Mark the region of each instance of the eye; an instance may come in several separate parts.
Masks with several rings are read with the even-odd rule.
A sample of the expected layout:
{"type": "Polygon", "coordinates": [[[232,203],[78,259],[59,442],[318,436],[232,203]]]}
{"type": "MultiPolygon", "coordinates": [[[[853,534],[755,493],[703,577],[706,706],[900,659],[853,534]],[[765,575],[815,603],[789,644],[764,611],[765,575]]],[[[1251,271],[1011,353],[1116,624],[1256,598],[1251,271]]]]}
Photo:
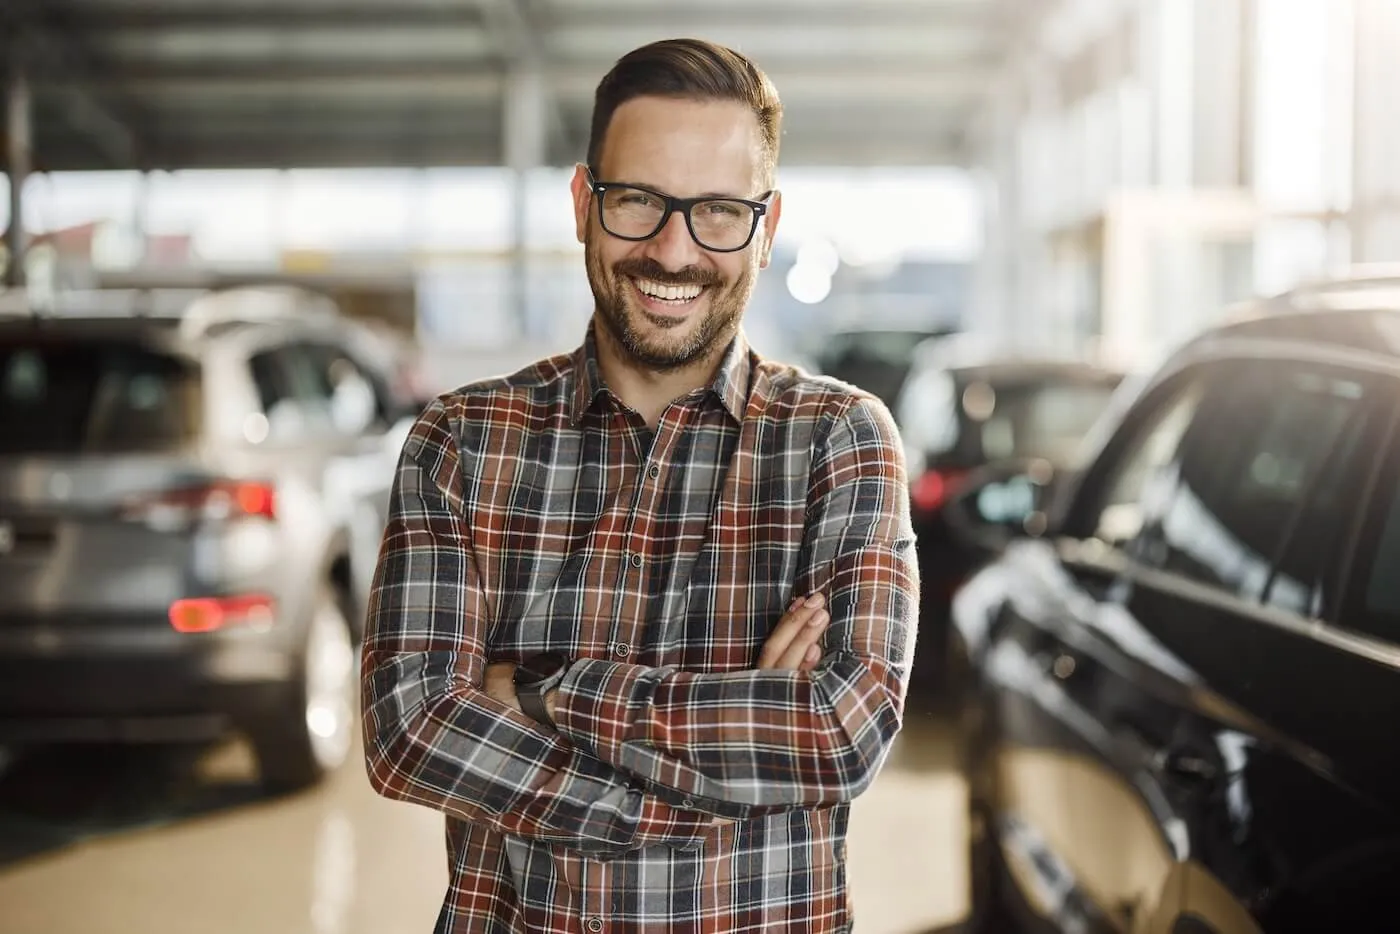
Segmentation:
{"type": "Polygon", "coordinates": [[[722,201],[703,202],[700,209],[705,213],[715,217],[724,218],[737,218],[744,212],[744,206],[734,202],[722,201]]]}
{"type": "Polygon", "coordinates": [[[620,205],[630,207],[659,207],[660,203],[658,199],[644,192],[636,191],[624,191],[619,194],[617,200],[620,205]]]}

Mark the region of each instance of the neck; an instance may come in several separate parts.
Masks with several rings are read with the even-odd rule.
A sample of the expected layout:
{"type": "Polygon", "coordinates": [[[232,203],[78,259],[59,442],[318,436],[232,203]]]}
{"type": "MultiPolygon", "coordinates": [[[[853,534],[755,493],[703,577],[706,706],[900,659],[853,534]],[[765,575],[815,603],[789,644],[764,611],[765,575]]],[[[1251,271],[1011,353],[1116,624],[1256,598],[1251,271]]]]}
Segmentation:
{"type": "Polygon", "coordinates": [[[656,428],[664,411],[672,402],[712,383],[730,341],[717,342],[717,347],[684,366],[665,370],[657,370],[636,362],[605,326],[598,326],[595,330],[601,376],[610,390],[627,406],[642,415],[649,427],[656,428]]]}

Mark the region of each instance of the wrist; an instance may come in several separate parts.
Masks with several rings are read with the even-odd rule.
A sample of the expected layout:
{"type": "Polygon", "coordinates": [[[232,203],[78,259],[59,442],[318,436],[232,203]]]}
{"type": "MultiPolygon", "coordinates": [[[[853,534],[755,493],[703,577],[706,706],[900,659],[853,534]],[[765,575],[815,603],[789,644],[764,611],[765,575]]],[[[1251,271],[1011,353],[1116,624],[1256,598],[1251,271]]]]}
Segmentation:
{"type": "Polygon", "coordinates": [[[541,724],[552,726],[554,722],[554,708],[559,686],[570,664],[569,658],[561,652],[549,652],[529,657],[517,667],[513,678],[519,704],[523,712],[541,724]]]}

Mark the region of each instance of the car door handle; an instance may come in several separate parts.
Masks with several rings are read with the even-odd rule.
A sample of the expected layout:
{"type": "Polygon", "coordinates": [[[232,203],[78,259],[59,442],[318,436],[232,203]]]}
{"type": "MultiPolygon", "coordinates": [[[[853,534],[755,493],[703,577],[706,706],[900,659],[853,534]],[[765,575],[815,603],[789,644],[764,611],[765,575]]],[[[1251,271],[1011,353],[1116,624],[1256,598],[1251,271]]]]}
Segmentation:
{"type": "Polygon", "coordinates": [[[1170,748],[1157,751],[1153,757],[1156,770],[1165,775],[1198,784],[1212,783],[1220,777],[1220,769],[1215,763],[1188,750],[1170,748]]]}

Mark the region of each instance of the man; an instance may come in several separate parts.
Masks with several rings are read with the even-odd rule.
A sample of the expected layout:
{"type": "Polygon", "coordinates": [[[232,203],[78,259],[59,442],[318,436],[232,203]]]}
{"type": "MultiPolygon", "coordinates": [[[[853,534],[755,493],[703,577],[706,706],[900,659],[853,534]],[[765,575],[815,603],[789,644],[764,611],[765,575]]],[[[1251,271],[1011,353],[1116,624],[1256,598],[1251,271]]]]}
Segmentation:
{"type": "Polygon", "coordinates": [[[739,326],[759,269],[768,263],[781,205],[773,186],[782,111],[770,81],[742,55],[700,40],[653,43],[622,58],[598,87],[587,164],[577,168],[571,190],[596,310],[580,350],[440,397],[419,417],[403,450],[369,613],[362,671],[368,773],[378,793],[444,811],[453,881],[437,925],[438,932],[843,932],[851,929],[844,861],[849,802],[872,782],[901,724],[918,594],[904,471],[893,421],[873,396],[762,359],[749,350],[739,326]]]}

